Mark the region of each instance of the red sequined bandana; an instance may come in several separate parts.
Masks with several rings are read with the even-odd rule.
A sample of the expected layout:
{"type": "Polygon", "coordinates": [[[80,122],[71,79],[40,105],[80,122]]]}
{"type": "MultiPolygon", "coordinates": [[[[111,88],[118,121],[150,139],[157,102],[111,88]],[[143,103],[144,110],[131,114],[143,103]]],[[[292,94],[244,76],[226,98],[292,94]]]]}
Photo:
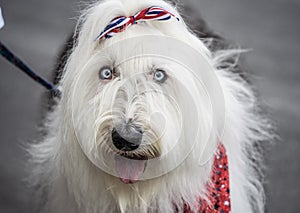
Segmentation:
{"type": "MultiPolygon", "coordinates": [[[[229,178],[228,159],[225,147],[221,144],[219,144],[218,149],[215,155],[214,160],[212,173],[211,182],[208,186],[207,192],[210,204],[205,200],[201,198],[198,199],[197,213],[230,213],[231,209],[230,193],[229,178]]],[[[184,205],[184,213],[192,213],[192,212],[188,205],[184,205]]]]}

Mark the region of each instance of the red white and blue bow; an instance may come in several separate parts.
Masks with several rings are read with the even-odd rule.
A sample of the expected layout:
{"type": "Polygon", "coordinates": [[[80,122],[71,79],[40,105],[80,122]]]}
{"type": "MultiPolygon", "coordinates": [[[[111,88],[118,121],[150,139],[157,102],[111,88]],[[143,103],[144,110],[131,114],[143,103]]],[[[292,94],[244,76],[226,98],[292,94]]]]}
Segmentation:
{"type": "Polygon", "coordinates": [[[132,25],[147,21],[166,21],[174,17],[179,21],[179,19],[175,15],[168,11],[160,7],[156,6],[153,6],[142,10],[134,15],[129,17],[122,16],[115,19],[108,25],[105,28],[97,37],[96,40],[99,40],[103,38],[110,38],[116,34],[122,32],[132,25]]]}

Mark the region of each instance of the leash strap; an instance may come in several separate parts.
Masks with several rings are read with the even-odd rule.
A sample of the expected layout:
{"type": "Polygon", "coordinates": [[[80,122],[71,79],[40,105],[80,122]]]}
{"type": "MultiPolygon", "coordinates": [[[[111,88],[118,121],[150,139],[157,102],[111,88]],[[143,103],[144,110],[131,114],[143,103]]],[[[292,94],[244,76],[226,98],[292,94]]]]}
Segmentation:
{"type": "Polygon", "coordinates": [[[11,63],[17,67],[35,81],[37,82],[44,87],[52,92],[54,96],[59,97],[60,97],[61,93],[57,87],[53,84],[50,82],[49,82],[43,78],[26,65],[26,64],[10,51],[5,45],[0,42],[0,49],[1,55],[5,58],[11,63]]]}

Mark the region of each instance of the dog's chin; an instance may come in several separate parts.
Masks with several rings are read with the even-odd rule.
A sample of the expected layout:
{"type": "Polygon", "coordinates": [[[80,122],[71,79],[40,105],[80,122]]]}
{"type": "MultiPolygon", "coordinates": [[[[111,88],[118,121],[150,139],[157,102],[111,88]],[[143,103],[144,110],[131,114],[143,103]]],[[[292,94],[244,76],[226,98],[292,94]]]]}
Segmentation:
{"type": "Polygon", "coordinates": [[[115,158],[115,165],[117,174],[121,181],[126,184],[132,184],[136,183],[141,180],[143,174],[146,168],[147,164],[147,159],[145,158],[132,158],[124,157],[120,155],[116,155],[115,158]]]}

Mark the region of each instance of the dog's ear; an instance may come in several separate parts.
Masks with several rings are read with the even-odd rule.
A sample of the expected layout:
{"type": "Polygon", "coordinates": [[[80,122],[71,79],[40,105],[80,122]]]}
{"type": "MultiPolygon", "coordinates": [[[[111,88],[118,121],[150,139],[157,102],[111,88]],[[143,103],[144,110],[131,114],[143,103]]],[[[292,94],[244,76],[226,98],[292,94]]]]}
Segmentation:
{"type": "Polygon", "coordinates": [[[58,60],[57,60],[54,72],[53,78],[53,82],[54,84],[58,84],[61,79],[63,72],[64,67],[71,53],[74,43],[77,38],[77,34],[73,34],[75,35],[70,35],[65,43],[59,54],[58,60]]]}
{"type": "Polygon", "coordinates": [[[209,38],[220,39],[221,37],[210,29],[205,21],[202,17],[201,15],[201,11],[199,11],[198,7],[194,6],[195,2],[187,1],[185,1],[182,5],[178,7],[184,20],[188,27],[200,38],[209,38]]]}
{"type": "Polygon", "coordinates": [[[180,0],[171,0],[167,1],[168,3],[175,7],[180,3],[180,0]]]}
{"type": "MultiPolygon", "coordinates": [[[[193,1],[187,0],[183,3],[184,2],[180,1],[174,1],[181,5],[177,8],[180,10],[181,15],[189,29],[200,39],[205,42],[206,47],[212,52],[216,52],[220,50],[232,49],[232,44],[225,39],[220,36],[212,30],[210,28],[206,22],[201,15],[201,11],[199,11],[198,7],[194,5],[196,3],[193,1]]],[[[239,61],[234,60],[237,58],[229,58],[225,64],[229,67],[221,67],[224,69],[230,67],[230,71],[236,73],[243,79],[247,82],[251,84],[250,80],[241,69],[242,66],[239,61]]]]}
{"type": "MultiPolygon", "coordinates": [[[[74,45],[75,39],[76,41],[76,36],[70,35],[66,41],[65,44],[60,51],[59,55],[57,59],[56,64],[52,73],[52,81],[54,85],[58,85],[62,78],[64,70],[64,68],[71,53],[74,45]]],[[[44,102],[46,106],[46,110],[50,110],[54,107],[57,102],[56,99],[60,97],[54,97],[51,91],[49,93],[48,91],[45,100],[42,102],[44,102]]]]}

